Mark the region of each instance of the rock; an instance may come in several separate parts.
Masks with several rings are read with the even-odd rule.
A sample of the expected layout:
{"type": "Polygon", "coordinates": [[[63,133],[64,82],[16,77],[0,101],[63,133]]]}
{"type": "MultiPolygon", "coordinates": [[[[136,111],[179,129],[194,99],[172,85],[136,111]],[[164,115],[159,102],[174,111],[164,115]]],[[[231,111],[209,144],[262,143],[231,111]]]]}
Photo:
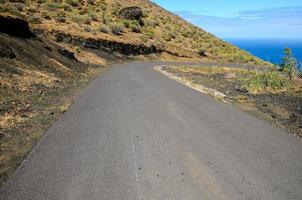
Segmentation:
{"type": "Polygon", "coordinates": [[[0,141],[3,140],[4,140],[10,136],[9,134],[4,132],[0,131],[0,141]]]}
{"type": "Polygon", "coordinates": [[[51,48],[47,46],[43,47],[50,52],[52,52],[51,48]]]}
{"type": "Polygon", "coordinates": [[[65,57],[71,60],[73,60],[78,61],[74,55],[74,53],[66,49],[62,49],[64,48],[60,49],[59,48],[59,53],[65,57]]]}
{"type": "Polygon", "coordinates": [[[3,58],[8,58],[12,59],[16,57],[16,56],[12,48],[9,47],[9,45],[2,41],[0,41],[0,57],[3,58]]]}
{"type": "Polygon", "coordinates": [[[295,114],[293,114],[289,117],[289,121],[292,123],[296,122],[298,118],[295,114]]]}
{"type": "Polygon", "coordinates": [[[119,15],[121,18],[129,20],[140,20],[143,15],[143,11],[140,7],[136,6],[131,6],[133,7],[126,7],[121,10],[120,9],[119,15]]]}
{"type": "Polygon", "coordinates": [[[236,91],[243,93],[248,93],[248,90],[244,88],[236,87],[236,91]]]}
{"type": "Polygon", "coordinates": [[[0,32],[7,34],[11,36],[23,38],[30,38],[35,36],[32,32],[29,27],[28,22],[20,18],[14,16],[6,15],[2,14],[4,15],[0,15],[0,32]]]}

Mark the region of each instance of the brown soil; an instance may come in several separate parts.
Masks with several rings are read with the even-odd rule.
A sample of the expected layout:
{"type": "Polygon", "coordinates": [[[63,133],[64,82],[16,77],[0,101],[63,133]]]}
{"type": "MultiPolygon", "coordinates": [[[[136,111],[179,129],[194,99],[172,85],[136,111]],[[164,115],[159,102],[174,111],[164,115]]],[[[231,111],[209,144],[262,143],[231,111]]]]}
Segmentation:
{"type": "Polygon", "coordinates": [[[297,136],[302,137],[302,80],[298,79],[292,83],[291,87],[285,91],[268,93],[252,94],[241,88],[240,82],[238,79],[240,75],[247,72],[247,70],[241,69],[220,68],[194,67],[178,67],[169,66],[161,68],[162,69],[179,77],[207,87],[215,89],[227,95],[226,96],[225,100],[237,106],[242,110],[247,112],[261,119],[274,124],[282,128],[283,128],[297,136]]]}

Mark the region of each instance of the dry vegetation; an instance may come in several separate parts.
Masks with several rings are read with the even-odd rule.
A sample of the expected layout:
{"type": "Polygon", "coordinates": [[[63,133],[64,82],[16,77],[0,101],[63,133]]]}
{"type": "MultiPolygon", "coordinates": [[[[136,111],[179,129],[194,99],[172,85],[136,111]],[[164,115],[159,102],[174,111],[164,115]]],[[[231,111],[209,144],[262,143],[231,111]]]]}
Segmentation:
{"type": "Polygon", "coordinates": [[[105,39],[135,44],[143,44],[147,46],[155,45],[158,48],[183,57],[198,58],[206,56],[211,59],[222,60],[226,62],[236,62],[247,63],[255,65],[266,65],[268,64],[244,51],[219,39],[211,34],[193,25],[188,23],[177,16],[161,8],[148,0],[89,0],[85,1],[81,0],[21,0],[17,2],[7,2],[0,5],[1,12],[5,12],[20,16],[27,19],[35,30],[44,31],[51,34],[54,30],[86,38],[105,39]],[[119,12],[124,8],[130,6],[137,6],[142,9],[143,13],[140,19],[124,19],[120,17],[119,12]]]}

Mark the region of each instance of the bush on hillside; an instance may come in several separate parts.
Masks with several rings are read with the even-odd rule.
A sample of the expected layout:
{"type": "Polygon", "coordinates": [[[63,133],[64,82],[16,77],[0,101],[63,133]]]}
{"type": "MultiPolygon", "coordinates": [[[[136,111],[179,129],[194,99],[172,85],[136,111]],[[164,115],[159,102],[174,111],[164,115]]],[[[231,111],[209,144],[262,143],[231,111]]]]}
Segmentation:
{"type": "Polygon", "coordinates": [[[91,32],[92,30],[89,26],[85,26],[84,29],[85,32],[91,32]]]}
{"type": "Polygon", "coordinates": [[[44,5],[45,9],[47,9],[47,10],[52,12],[55,11],[59,10],[61,8],[61,4],[53,2],[46,2],[44,5]]]}
{"type": "Polygon", "coordinates": [[[104,25],[101,25],[98,30],[103,33],[109,33],[110,30],[108,26],[104,25]]]}
{"type": "Polygon", "coordinates": [[[130,26],[130,21],[128,20],[123,20],[122,22],[125,28],[129,28],[130,26]]]}
{"type": "Polygon", "coordinates": [[[155,33],[153,29],[154,28],[148,27],[144,30],[144,35],[149,38],[153,39],[155,35],[155,33]]]}
{"type": "Polygon", "coordinates": [[[65,16],[56,16],[55,20],[58,22],[63,23],[67,22],[66,21],[66,20],[65,16]]]}
{"type": "Polygon", "coordinates": [[[66,3],[70,5],[75,7],[79,6],[81,2],[79,1],[81,0],[65,0],[66,3]]]}
{"type": "Polygon", "coordinates": [[[93,5],[96,3],[96,0],[87,0],[87,3],[93,5]]]}
{"type": "Polygon", "coordinates": [[[282,62],[280,66],[280,70],[286,73],[287,77],[291,80],[294,79],[295,75],[297,62],[292,53],[292,50],[290,48],[286,48],[284,51],[284,56],[282,60],[282,62]]]}
{"type": "Polygon", "coordinates": [[[250,72],[247,76],[247,77],[240,80],[241,82],[242,87],[246,89],[250,92],[256,92],[268,90],[282,90],[287,88],[291,85],[290,84],[289,80],[276,71],[271,71],[267,72],[250,72]]]}
{"type": "Polygon", "coordinates": [[[34,24],[40,24],[41,22],[40,17],[36,16],[37,15],[31,15],[33,16],[29,16],[27,19],[28,22],[34,24]]]}
{"type": "Polygon", "coordinates": [[[73,7],[71,5],[67,4],[63,4],[63,6],[62,6],[65,12],[66,11],[70,11],[68,12],[72,11],[73,7]]]}
{"type": "Polygon", "coordinates": [[[124,25],[120,23],[116,23],[118,24],[111,24],[110,26],[111,32],[115,35],[121,35],[124,29],[124,25]]]}
{"type": "Polygon", "coordinates": [[[139,33],[141,32],[141,29],[139,25],[135,24],[130,24],[130,27],[129,27],[132,32],[139,33]]]}
{"type": "Polygon", "coordinates": [[[98,21],[99,19],[98,20],[98,15],[94,14],[95,13],[90,13],[89,16],[90,17],[92,21],[98,21]]]}
{"type": "Polygon", "coordinates": [[[25,5],[22,3],[19,3],[15,4],[15,5],[18,11],[24,11],[25,5]]]}

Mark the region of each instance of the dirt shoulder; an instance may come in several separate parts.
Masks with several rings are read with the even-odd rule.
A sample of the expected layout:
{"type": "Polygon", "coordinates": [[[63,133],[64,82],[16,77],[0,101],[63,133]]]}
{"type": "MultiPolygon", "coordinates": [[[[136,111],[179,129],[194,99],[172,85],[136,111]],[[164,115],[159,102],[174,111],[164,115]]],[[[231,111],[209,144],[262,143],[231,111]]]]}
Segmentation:
{"type": "Polygon", "coordinates": [[[182,83],[191,87],[193,85],[194,89],[202,87],[206,88],[203,93],[213,96],[220,100],[230,103],[236,106],[240,109],[268,122],[276,125],[299,137],[302,137],[302,79],[297,79],[282,89],[276,89],[250,90],[246,89],[244,80],[252,74],[257,73],[255,74],[266,73],[264,72],[255,72],[254,70],[238,69],[223,67],[207,67],[169,66],[165,66],[160,68],[162,72],[172,78],[180,80],[182,83]]]}

